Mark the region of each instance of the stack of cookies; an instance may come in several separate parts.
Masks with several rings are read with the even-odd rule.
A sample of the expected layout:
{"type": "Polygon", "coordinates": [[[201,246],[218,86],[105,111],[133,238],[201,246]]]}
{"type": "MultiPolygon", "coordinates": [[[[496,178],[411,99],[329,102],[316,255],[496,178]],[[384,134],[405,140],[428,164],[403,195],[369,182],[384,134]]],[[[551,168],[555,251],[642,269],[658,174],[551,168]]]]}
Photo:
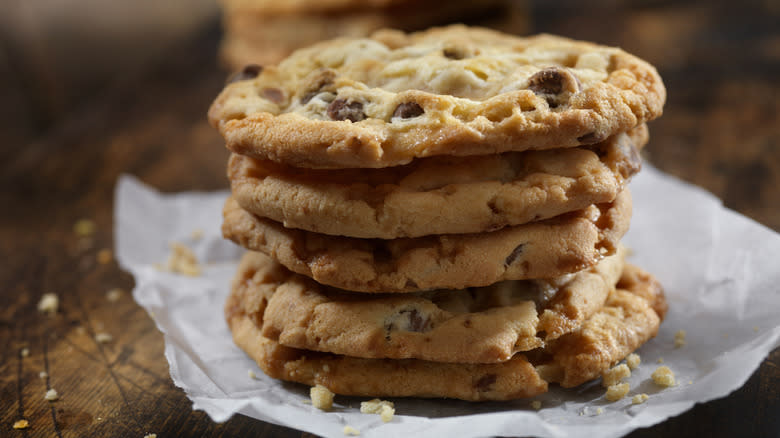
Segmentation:
{"type": "Polygon", "coordinates": [[[364,37],[381,28],[394,28],[406,30],[418,30],[426,27],[465,20],[509,27],[515,32],[523,32],[525,15],[519,1],[497,0],[459,0],[444,2],[432,0],[254,0],[222,0],[224,38],[221,45],[220,56],[227,66],[237,70],[250,63],[275,64],[296,49],[324,40],[342,36],[353,37],[364,37]]]}
{"type": "Polygon", "coordinates": [[[504,400],[541,394],[551,382],[568,388],[592,380],[655,335],[666,308],[660,285],[651,275],[627,263],[620,240],[629,227],[632,200],[625,185],[641,167],[639,151],[649,139],[645,122],[660,115],[665,98],[664,86],[653,66],[621,50],[547,35],[519,38],[479,28],[452,26],[413,34],[382,30],[365,39],[336,39],[299,50],[275,67],[250,66],[233,78],[213,104],[208,115],[233,153],[227,166],[233,194],[224,207],[223,235],[249,250],[239,266],[225,310],[234,340],[271,377],[327,388],[344,395],[444,397],[472,400],[504,400]]]}

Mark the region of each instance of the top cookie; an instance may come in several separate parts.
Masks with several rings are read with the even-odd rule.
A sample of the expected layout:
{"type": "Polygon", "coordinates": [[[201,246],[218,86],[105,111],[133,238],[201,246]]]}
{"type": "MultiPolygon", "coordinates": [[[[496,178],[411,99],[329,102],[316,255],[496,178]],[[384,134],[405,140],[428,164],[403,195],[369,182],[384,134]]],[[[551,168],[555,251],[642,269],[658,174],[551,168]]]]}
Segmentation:
{"type": "Polygon", "coordinates": [[[412,34],[383,30],[366,39],[336,39],[297,51],[276,67],[247,69],[223,90],[209,110],[209,120],[225,137],[228,148],[237,153],[303,167],[326,168],[363,167],[376,168],[405,164],[418,157],[441,155],[462,156],[593,144],[661,115],[666,90],[653,66],[619,49],[548,35],[520,38],[485,29],[456,25],[412,34]]]}

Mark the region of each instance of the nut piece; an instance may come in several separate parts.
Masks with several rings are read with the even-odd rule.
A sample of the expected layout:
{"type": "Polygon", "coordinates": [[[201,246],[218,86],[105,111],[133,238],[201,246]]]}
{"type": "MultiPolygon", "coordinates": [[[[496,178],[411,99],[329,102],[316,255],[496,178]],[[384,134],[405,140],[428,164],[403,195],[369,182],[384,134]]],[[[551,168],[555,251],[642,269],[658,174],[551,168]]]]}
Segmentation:
{"type": "Polygon", "coordinates": [[[37,305],[38,312],[49,314],[53,314],[57,312],[59,303],[59,300],[57,295],[53,293],[45,293],[41,298],[37,305]]]}
{"type": "Polygon", "coordinates": [[[621,364],[610,369],[602,373],[602,385],[606,388],[613,386],[617,384],[622,380],[631,376],[631,372],[628,365],[624,364],[621,364]]]}
{"type": "Polygon", "coordinates": [[[617,401],[621,399],[628,393],[630,389],[630,385],[627,383],[622,383],[614,385],[608,387],[605,396],[606,399],[610,401],[617,401]]]}
{"type": "Polygon", "coordinates": [[[628,355],[626,359],[626,363],[629,368],[629,369],[634,370],[638,368],[641,362],[641,359],[639,355],[635,353],[632,353],[628,355]]]}
{"type": "Polygon", "coordinates": [[[674,344],[675,348],[679,348],[685,346],[686,344],[686,331],[684,330],[679,330],[675,333],[674,338],[674,344]]]}
{"type": "Polygon", "coordinates": [[[654,382],[658,385],[666,387],[671,387],[676,385],[675,378],[674,374],[669,367],[665,366],[661,366],[654,371],[651,376],[654,382]]]}
{"type": "Polygon", "coordinates": [[[632,399],[632,404],[641,404],[648,400],[649,396],[644,393],[643,393],[635,395],[632,399]]]}
{"type": "Polygon", "coordinates": [[[52,388],[47,391],[44,396],[45,400],[52,402],[58,400],[59,396],[56,390],[52,388]]]}
{"type": "Polygon", "coordinates": [[[392,402],[377,399],[373,399],[365,402],[361,402],[360,412],[367,414],[379,414],[382,421],[386,423],[392,420],[395,412],[394,405],[392,402]]]}
{"type": "Polygon", "coordinates": [[[312,405],[317,408],[323,410],[327,411],[332,408],[334,395],[329,389],[321,385],[318,384],[310,389],[310,396],[312,401],[312,405]]]}

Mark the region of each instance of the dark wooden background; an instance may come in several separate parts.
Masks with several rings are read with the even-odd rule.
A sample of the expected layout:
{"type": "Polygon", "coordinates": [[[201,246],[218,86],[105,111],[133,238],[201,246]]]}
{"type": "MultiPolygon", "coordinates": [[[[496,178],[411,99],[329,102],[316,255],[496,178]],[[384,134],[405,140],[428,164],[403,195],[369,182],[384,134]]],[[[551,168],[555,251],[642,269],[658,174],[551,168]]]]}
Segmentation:
{"type": "MultiPolygon", "coordinates": [[[[112,248],[113,190],[118,174],[128,172],[165,191],[225,189],[224,165],[227,155],[216,132],[205,121],[206,108],[221,88],[226,73],[217,68],[216,51],[220,33],[214,5],[201,1],[182,18],[168,10],[156,10],[155,19],[143,21],[143,11],[133,10],[140,23],[113,34],[111,26],[70,26],[83,32],[63,32],[64,24],[42,25],[35,13],[51,0],[6,1],[2,22],[8,23],[22,15],[29,22],[0,28],[0,292],[0,436],[40,437],[177,436],[298,436],[307,435],[237,415],[224,424],[215,424],[202,412],[192,412],[190,402],[170,381],[161,335],[130,295],[133,280],[112,261],[104,265],[96,259],[100,250],[112,248]],[[46,291],[60,295],[60,312],[50,318],[37,313],[36,304],[46,291]],[[72,225],[81,218],[93,219],[98,227],[91,239],[78,238],[72,225]],[[167,33],[153,32],[164,11],[178,24],[167,33]],[[42,398],[48,388],[56,388],[62,398],[52,405],[42,398]],[[108,301],[105,292],[118,286],[125,291],[118,301],[108,301]],[[93,339],[96,333],[109,332],[114,340],[102,345],[93,339]],[[29,419],[30,429],[12,430],[14,420],[29,419]],[[96,33],[84,36],[84,27],[96,33]]],[[[659,0],[578,2],[530,2],[531,28],[624,47],[657,65],[670,93],[664,117],[652,123],[648,160],[665,171],[712,191],[728,206],[778,231],[780,218],[780,1],[679,2],[659,0]]],[[[775,350],[744,386],[725,398],[700,405],[657,426],[632,433],[630,437],[780,437],[780,350],[775,350]]]]}

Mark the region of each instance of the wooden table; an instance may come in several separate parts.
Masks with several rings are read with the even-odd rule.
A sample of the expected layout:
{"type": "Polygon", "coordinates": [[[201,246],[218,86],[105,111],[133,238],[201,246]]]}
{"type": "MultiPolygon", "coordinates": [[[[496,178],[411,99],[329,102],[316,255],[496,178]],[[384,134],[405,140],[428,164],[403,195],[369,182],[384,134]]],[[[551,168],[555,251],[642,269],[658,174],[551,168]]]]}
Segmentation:
{"type": "MultiPolygon", "coordinates": [[[[160,436],[302,436],[307,434],[236,415],[225,424],[215,424],[202,412],[192,412],[190,402],[171,382],[163,352],[163,339],[148,315],[131,299],[132,278],[121,272],[105,250],[112,249],[113,191],[119,173],[131,173],[163,191],[210,190],[227,187],[224,168],[227,155],[216,132],[205,123],[205,110],[220,89],[225,75],[214,65],[219,26],[213,23],[144,75],[114,85],[97,101],[77,112],[36,142],[5,144],[0,149],[0,256],[3,264],[0,270],[0,436],[51,437],[160,436]],[[59,311],[51,317],[39,313],[35,307],[43,293],[54,292],[60,297],[59,311]],[[93,220],[97,227],[91,237],[79,237],[72,228],[82,218],[93,220]],[[61,398],[52,404],[43,398],[49,388],[56,388],[61,398]],[[14,431],[11,424],[24,417],[31,427],[14,431]],[[94,340],[98,333],[109,333],[113,339],[103,344],[94,340]],[[125,292],[111,301],[106,292],[117,287],[125,292]]],[[[780,231],[780,43],[778,10],[771,2],[705,3],[644,2],[632,8],[615,2],[593,8],[568,0],[553,7],[540,1],[532,14],[535,28],[620,45],[658,65],[670,92],[665,116],[651,125],[650,161],[659,168],[713,191],[730,207],[780,231]]],[[[731,437],[735,436],[780,437],[780,350],[775,350],[742,388],[725,398],[700,405],[657,426],[633,432],[630,437],[683,436],[731,437]]]]}

